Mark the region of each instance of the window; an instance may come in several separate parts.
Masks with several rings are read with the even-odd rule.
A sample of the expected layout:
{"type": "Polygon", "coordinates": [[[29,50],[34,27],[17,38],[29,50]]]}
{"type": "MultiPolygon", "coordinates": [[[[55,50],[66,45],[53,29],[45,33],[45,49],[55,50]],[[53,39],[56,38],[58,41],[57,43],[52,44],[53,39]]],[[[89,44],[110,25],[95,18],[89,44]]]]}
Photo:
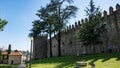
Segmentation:
{"type": "Polygon", "coordinates": [[[62,42],[62,45],[64,45],[64,42],[62,42]]]}
{"type": "Polygon", "coordinates": [[[5,59],[7,59],[7,56],[2,57],[5,59]]]}

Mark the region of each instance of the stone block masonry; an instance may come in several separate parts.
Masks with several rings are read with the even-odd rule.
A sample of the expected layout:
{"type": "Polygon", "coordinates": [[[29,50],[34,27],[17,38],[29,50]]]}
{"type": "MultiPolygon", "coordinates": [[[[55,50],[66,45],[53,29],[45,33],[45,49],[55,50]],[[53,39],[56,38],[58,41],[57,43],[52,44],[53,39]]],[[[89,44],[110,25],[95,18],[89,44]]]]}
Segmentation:
{"type": "MultiPolygon", "coordinates": [[[[101,39],[103,43],[101,44],[97,44],[99,45],[95,46],[96,50],[96,53],[107,52],[108,52],[108,48],[111,44],[112,46],[112,51],[116,52],[120,52],[120,35],[119,37],[120,33],[120,6],[118,3],[116,6],[116,10],[112,9],[114,8],[112,7],[109,8],[109,13],[108,15],[107,11],[104,11],[102,16],[103,16],[101,21],[100,24],[102,23],[106,23],[105,32],[103,33],[101,33],[101,38],[99,39],[101,39]]],[[[68,27],[62,31],[61,40],[61,51],[62,55],[80,55],[84,53],[85,47],[83,46],[82,45],[80,41],[79,40],[77,35],[81,26],[81,23],[85,22],[83,21],[88,19],[83,19],[81,21],[75,22],[75,25],[66,26],[68,27]]],[[[49,39],[47,39],[47,36],[39,36],[35,38],[37,40],[34,40],[34,50],[33,48],[34,57],[38,59],[46,57],[47,56],[48,58],[50,54],[49,50],[50,52],[49,45],[50,47],[49,43],[49,39]]],[[[57,41],[54,36],[52,39],[52,52],[53,56],[58,56],[58,45],[57,41]]],[[[87,53],[90,53],[90,49],[88,46],[86,54],[87,53]]]]}

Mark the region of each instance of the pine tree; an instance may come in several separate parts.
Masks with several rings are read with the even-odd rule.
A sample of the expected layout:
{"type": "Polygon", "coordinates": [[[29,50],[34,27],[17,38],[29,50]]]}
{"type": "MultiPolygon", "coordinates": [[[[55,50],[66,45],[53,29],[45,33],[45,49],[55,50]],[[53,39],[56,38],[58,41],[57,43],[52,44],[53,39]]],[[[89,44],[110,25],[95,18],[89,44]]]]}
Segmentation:
{"type": "Polygon", "coordinates": [[[61,49],[60,44],[61,46],[60,42],[61,44],[61,31],[64,27],[70,18],[75,16],[76,10],[77,12],[77,7],[76,7],[72,5],[70,5],[71,2],[72,4],[72,0],[55,0],[51,0],[49,4],[47,5],[45,6],[47,7],[42,7],[39,11],[38,9],[38,13],[36,14],[40,19],[33,22],[33,26],[32,31],[33,35],[39,35],[41,33],[46,34],[44,33],[48,33],[49,34],[50,42],[50,56],[52,56],[52,49],[51,44],[52,46],[51,36],[54,32],[54,34],[58,34],[57,37],[58,35],[57,39],[58,43],[58,48],[59,56],[61,56],[61,49]],[[64,7],[63,9],[63,3],[66,1],[69,3],[69,5],[65,6],[64,7]]]}
{"type": "Polygon", "coordinates": [[[11,52],[11,44],[9,44],[8,48],[7,59],[9,59],[9,55],[11,52]]]}
{"type": "Polygon", "coordinates": [[[90,17],[89,18],[90,20],[93,16],[97,16],[100,12],[101,14],[100,6],[96,7],[93,1],[94,0],[91,0],[89,4],[89,7],[86,7],[85,13],[86,11],[86,16],[90,17]]]}
{"type": "Polygon", "coordinates": [[[101,30],[105,27],[102,27],[106,25],[102,24],[104,25],[99,25],[100,23],[101,17],[102,19],[101,13],[99,7],[95,7],[95,5],[93,1],[94,0],[91,0],[90,3],[89,7],[90,5],[89,9],[88,6],[85,11],[86,11],[86,15],[88,16],[88,19],[87,19],[82,23],[81,28],[78,35],[79,35],[79,38],[80,40],[86,48],[89,47],[90,49],[88,50],[91,50],[91,53],[95,53],[95,48],[94,48],[96,44],[102,43],[100,39],[99,40],[100,36],[100,34],[101,30]]]}

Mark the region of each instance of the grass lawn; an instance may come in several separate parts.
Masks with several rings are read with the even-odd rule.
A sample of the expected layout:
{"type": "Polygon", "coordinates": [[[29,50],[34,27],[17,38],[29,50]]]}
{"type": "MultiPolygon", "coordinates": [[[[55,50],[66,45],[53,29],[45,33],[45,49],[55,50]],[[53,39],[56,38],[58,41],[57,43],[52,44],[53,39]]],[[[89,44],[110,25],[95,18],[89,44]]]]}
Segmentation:
{"type": "Polygon", "coordinates": [[[60,57],[48,58],[34,61],[33,65],[32,63],[32,68],[75,68],[75,65],[76,61],[83,61],[83,60],[87,62],[87,64],[86,68],[90,68],[90,65],[88,64],[90,61],[94,61],[94,62],[96,66],[96,68],[120,68],[120,54],[118,53],[114,53],[110,54],[100,54],[90,55],[76,56],[64,56],[60,57]]]}
{"type": "Polygon", "coordinates": [[[4,64],[0,64],[0,68],[16,68],[18,66],[16,65],[12,65],[4,64]]]}

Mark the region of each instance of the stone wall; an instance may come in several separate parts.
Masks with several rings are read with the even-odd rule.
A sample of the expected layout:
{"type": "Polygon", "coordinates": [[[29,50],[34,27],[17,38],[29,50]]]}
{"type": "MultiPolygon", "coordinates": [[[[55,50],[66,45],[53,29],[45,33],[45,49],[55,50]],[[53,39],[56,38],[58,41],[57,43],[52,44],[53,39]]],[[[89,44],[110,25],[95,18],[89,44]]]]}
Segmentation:
{"type": "MultiPolygon", "coordinates": [[[[119,52],[120,50],[120,35],[119,37],[120,33],[120,5],[118,4],[117,3],[116,8],[115,12],[111,6],[109,9],[109,13],[108,15],[107,11],[104,11],[102,16],[103,16],[101,21],[100,24],[102,23],[106,23],[106,27],[105,27],[106,29],[104,33],[101,33],[101,38],[99,39],[101,39],[103,43],[101,44],[99,44],[95,46],[96,52],[96,53],[107,52],[108,50],[109,45],[112,45],[113,47],[113,51],[115,52],[119,52]]],[[[83,47],[79,40],[77,34],[80,28],[82,22],[83,24],[84,20],[82,19],[81,21],[75,22],[75,25],[71,25],[69,26],[62,32],[61,37],[61,51],[62,55],[75,55],[82,54],[84,52],[85,48],[84,45],[83,47]]],[[[53,51],[53,57],[54,56],[57,56],[55,55],[54,54],[54,52],[58,53],[57,50],[58,49],[57,46],[58,48],[57,44],[57,40],[53,39],[52,42],[53,45],[56,44],[55,47],[52,47],[52,51],[53,50],[57,49],[55,50],[57,51],[53,51]]],[[[87,53],[90,53],[90,48],[88,46],[87,50],[87,53]]]]}
{"type": "Polygon", "coordinates": [[[33,58],[36,59],[46,58],[47,56],[47,35],[43,36],[44,35],[41,35],[37,37],[34,37],[33,51],[33,58]]]}
{"type": "Polygon", "coordinates": [[[22,62],[22,56],[18,56],[12,55],[13,56],[10,55],[9,57],[8,64],[21,64],[22,62]]]}
{"type": "MultiPolygon", "coordinates": [[[[96,53],[107,52],[109,45],[112,45],[113,47],[113,51],[118,52],[120,51],[120,35],[119,37],[120,33],[120,5],[118,4],[117,3],[116,8],[115,12],[111,6],[109,9],[109,13],[108,15],[107,11],[104,11],[102,16],[103,16],[101,21],[100,24],[102,23],[106,23],[106,27],[104,28],[106,28],[104,33],[101,33],[101,38],[99,39],[101,39],[103,43],[101,44],[99,44],[95,46],[96,52],[96,53]]],[[[62,55],[78,55],[84,53],[85,47],[83,46],[82,45],[78,39],[78,38],[77,34],[79,30],[81,25],[82,24],[79,24],[84,22],[83,18],[81,21],[75,22],[75,25],[69,26],[63,31],[62,30],[61,39],[61,51],[62,55]]],[[[37,51],[38,49],[38,52],[41,51],[41,54],[39,52],[40,55],[43,54],[43,52],[46,53],[46,51],[48,52],[47,53],[48,58],[50,53],[49,50],[50,52],[49,45],[49,40],[47,40],[48,44],[40,44],[42,43],[46,42],[45,39],[44,39],[38,37],[38,41],[36,42],[35,40],[36,45],[35,45],[37,48],[34,50],[37,51]],[[45,46],[47,45],[47,50],[46,50],[43,50],[43,48],[39,46],[42,45],[40,46],[46,45],[45,46]],[[44,40],[44,42],[42,41],[44,40]],[[38,47],[37,46],[38,45],[39,45],[38,47]]],[[[54,36],[52,39],[52,52],[53,56],[58,56],[58,44],[56,39],[55,38],[54,36]]],[[[90,53],[90,49],[88,46],[87,51],[87,53],[90,53]]],[[[37,57],[37,55],[38,53],[35,53],[37,57]]]]}
{"type": "Polygon", "coordinates": [[[120,35],[119,37],[120,33],[120,5],[118,4],[117,3],[116,8],[115,12],[111,6],[109,9],[109,13],[108,15],[106,11],[104,11],[103,22],[106,22],[107,26],[106,24],[106,33],[100,35],[104,35],[102,36],[103,38],[103,40],[102,40],[104,44],[103,45],[107,47],[110,45],[114,45],[113,46],[114,51],[119,51],[120,49],[120,35]]]}

